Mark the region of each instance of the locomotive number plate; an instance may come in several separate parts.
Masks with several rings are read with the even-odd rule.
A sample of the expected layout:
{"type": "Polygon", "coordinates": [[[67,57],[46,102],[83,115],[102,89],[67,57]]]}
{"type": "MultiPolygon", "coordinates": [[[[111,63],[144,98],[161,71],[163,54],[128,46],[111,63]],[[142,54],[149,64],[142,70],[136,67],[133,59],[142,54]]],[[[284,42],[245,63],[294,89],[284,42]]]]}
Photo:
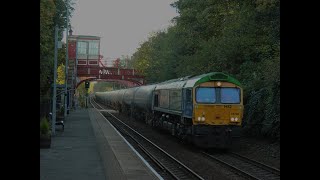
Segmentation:
{"type": "Polygon", "coordinates": [[[231,112],[230,115],[233,116],[239,116],[241,114],[237,112],[231,112]]]}

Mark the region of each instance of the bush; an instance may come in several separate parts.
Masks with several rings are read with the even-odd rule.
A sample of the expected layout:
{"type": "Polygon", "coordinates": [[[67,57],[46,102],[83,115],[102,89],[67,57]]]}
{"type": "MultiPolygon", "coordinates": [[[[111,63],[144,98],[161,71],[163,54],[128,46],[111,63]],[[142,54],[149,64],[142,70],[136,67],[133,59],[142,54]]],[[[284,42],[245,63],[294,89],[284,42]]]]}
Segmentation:
{"type": "Polygon", "coordinates": [[[42,120],[40,122],[40,135],[45,136],[49,136],[50,134],[50,128],[48,120],[46,118],[42,118],[42,120]]]}
{"type": "Polygon", "coordinates": [[[280,140],[280,81],[273,83],[272,87],[266,87],[261,89],[257,91],[254,91],[249,94],[247,98],[248,102],[245,105],[244,120],[243,125],[245,133],[250,136],[262,136],[274,139],[280,140]]]}

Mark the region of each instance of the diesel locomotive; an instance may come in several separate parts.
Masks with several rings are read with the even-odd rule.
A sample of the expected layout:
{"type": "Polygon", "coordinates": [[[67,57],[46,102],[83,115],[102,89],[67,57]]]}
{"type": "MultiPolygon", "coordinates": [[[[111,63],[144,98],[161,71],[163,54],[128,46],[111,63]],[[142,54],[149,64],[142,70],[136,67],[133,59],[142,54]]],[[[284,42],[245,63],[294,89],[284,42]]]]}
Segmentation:
{"type": "Polygon", "coordinates": [[[243,90],[239,81],[229,75],[219,72],[213,72],[196,76],[191,76],[170,80],[160,83],[106,92],[95,92],[95,98],[99,102],[112,107],[116,109],[120,112],[125,113],[136,119],[142,119],[152,127],[164,129],[173,135],[190,142],[199,147],[206,148],[220,148],[225,149],[230,147],[235,130],[241,127],[244,109],[243,102],[243,90]]]}

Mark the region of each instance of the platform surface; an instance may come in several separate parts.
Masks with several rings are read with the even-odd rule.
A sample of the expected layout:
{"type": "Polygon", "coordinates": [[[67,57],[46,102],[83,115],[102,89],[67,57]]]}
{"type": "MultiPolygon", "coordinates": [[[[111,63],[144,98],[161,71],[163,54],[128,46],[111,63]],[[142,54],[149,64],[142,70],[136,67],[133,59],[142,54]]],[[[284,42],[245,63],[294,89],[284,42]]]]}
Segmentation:
{"type": "Polygon", "coordinates": [[[89,180],[96,179],[94,180],[143,179],[163,179],[147,164],[139,156],[125,141],[106,119],[102,116],[98,110],[91,108],[88,109],[79,109],[75,111],[71,111],[64,122],[65,124],[65,128],[63,132],[57,125],[56,135],[52,137],[51,148],[47,149],[40,149],[40,180],[89,180]]]}

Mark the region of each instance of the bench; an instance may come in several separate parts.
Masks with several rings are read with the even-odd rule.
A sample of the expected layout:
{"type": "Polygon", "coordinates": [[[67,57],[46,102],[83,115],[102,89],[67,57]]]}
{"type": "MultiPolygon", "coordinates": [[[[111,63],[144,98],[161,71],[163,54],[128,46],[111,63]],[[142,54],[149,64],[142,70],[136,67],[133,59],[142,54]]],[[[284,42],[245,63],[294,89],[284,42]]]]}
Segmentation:
{"type": "MultiPolygon", "coordinates": [[[[64,121],[60,119],[64,119],[62,118],[57,117],[57,121],[56,121],[55,125],[61,125],[62,127],[63,132],[64,130],[64,121]],[[58,120],[59,119],[61,120],[58,120]]],[[[52,114],[50,111],[48,119],[49,117],[50,121],[52,118],[52,114]]]]}
{"type": "Polygon", "coordinates": [[[62,121],[58,121],[54,124],[57,125],[61,125],[62,127],[63,132],[64,130],[64,122],[62,121]]]}

